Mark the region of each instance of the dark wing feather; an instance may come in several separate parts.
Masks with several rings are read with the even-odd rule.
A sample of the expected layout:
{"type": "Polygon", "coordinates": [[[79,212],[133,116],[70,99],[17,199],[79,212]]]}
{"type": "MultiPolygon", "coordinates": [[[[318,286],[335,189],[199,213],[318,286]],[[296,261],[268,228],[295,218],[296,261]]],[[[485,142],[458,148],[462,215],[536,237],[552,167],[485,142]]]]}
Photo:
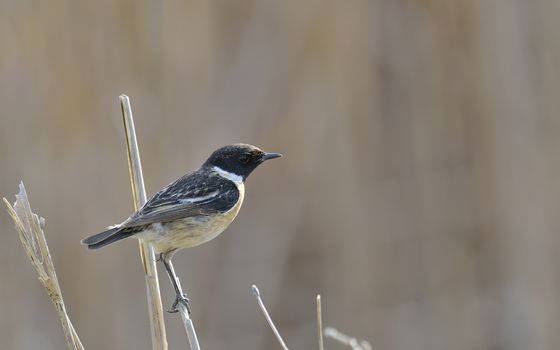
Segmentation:
{"type": "Polygon", "coordinates": [[[122,227],[134,227],[154,223],[167,222],[183,218],[204,215],[208,215],[226,212],[236,204],[239,198],[239,192],[235,183],[209,171],[200,170],[192,174],[184,176],[163,189],[151,198],[139,211],[134,214],[124,223],[122,227]]]}

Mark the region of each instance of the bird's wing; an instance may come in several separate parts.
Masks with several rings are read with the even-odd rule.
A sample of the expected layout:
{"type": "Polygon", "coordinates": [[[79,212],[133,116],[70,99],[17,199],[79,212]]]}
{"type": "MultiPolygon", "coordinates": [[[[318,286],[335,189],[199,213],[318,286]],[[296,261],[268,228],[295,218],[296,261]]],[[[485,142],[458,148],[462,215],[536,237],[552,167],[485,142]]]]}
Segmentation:
{"type": "Polygon", "coordinates": [[[212,173],[196,173],[185,176],[172,183],[153,196],[142,208],[123,223],[122,227],[132,227],[145,225],[153,223],[166,222],[188,217],[221,213],[225,212],[234,207],[239,199],[239,191],[235,183],[212,173]]]}

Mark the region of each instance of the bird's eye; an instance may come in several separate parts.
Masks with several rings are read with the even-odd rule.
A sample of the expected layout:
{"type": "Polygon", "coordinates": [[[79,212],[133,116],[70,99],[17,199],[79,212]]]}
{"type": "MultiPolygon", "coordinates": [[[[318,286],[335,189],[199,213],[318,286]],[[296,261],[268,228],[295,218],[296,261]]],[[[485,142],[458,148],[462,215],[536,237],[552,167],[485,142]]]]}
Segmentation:
{"type": "Polygon", "coordinates": [[[239,162],[243,164],[245,164],[249,163],[250,159],[251,158],[247,155],[243,155],[239,157],[239,162]]]}

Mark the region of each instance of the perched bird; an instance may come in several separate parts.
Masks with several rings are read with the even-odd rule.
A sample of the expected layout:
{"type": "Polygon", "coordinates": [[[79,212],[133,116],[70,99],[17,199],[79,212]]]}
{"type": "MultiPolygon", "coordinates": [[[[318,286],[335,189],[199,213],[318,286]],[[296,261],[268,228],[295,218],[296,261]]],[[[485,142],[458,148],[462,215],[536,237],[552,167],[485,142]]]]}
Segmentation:
{"type": "Polygon", "coordinates": [[[158,192],[137,211],[121,224],[110,227],[105,231],[86,238],[81,242],[91,249],[98,249],[114,242],[130,237],[140,238],[152,244],[159,258],[163,263],[177,295],[170,312],[177,312],[178,303],[184,304],[190,312],[186,295],[182,291],[179,280],[175,274],[171,259],[179,249],[197,246],[214,238],[226,229],[237,215],[242,204],[245,192],[244,183],[247,178],[257,166],[270,159],[281,157],[280,153],[267,153],[254,146],[246,144],[233,144],[215,150],[199,169],[181,177],[158,192]]]}

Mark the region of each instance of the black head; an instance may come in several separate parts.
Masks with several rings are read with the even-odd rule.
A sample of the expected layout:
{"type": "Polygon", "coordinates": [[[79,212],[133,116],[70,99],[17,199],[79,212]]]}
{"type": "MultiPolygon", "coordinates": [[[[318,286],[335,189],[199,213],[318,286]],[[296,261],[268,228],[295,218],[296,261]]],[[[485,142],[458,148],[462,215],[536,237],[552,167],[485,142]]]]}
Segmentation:
{"type": "Polygon", "coordinates": [[[266,160],[281,157],[282,155],[278,153],[267,153],[254,146],[240,143],[225,146],[213,152],[203,165],[203,167],[212,167],[216,166],[225,171],[240,176],[245,180],[255,168],[266,160]]]}

